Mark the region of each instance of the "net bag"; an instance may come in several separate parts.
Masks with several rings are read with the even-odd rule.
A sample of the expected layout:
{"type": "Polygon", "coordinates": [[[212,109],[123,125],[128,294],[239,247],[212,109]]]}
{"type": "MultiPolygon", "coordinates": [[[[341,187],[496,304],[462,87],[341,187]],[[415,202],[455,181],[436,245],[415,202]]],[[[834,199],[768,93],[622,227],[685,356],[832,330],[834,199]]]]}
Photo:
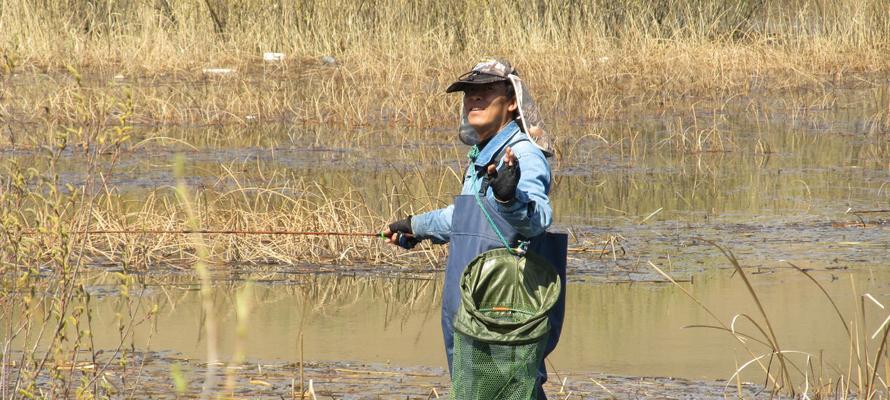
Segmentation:
{"type": "Polygon", "coordinates": [[[451,398],[459,400],[480,400],[505,399],[528,400],[533,398],[538,368],[542,362],[550,328],[548,314],[560,296],[561,284],[557,273],[550,263],[536,254],[529,252],[518,256],[506,248],[498,248],[481,254],[468,265],[461,279],[461,306],[455,316],[451,398]]]}

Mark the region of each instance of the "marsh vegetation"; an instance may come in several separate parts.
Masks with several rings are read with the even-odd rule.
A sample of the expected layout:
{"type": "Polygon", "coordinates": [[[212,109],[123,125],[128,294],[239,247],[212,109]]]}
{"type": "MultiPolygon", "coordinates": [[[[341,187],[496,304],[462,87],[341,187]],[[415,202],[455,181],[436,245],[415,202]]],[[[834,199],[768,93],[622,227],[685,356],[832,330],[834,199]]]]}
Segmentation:
{"type": "Polygon", "coordinates": [[[459,99],[441,91],[476,58],[492,55],[510,58],[530,84],[557,142],[553,199],[557,229],[571,233],[570,276],[574,326],[555,356],[556,372],[547,388],[560,398],[731,393],[746,397],[805,394],[812,398],[887,398],[888,227],[890,222],[890,4],[884,1],[717,2],[558,1],[459,3],[389,0],[375,2],[80,1],[9,0],[0,7],[0,397],[135,397],[179,391],[182,395],[269,396],[384,394],[435,397],[445,385],[435,334],[440,276],[445,248],[430,246],[408,253],[387,248],[377,238],[358,236],[169,233],[201,230],[371,233],[395,218],[444,206],[459,187],[465,149],[457,143],[454,127],[459,99]],[[378,331],[380,343],[410,336],[413,348],[364,354],[361,338],[335,332],[378,331]],[[661,391],[620,376],[678,376],[691,381],[652,380],[661,391]],[[730,383],[722,388],[700,380],[718,378],[730,383]],[[266,52],[284,53],[283,59],[263,60],[266,52]],[[258,340],[257,325],[273,332],[258,340]]]}
{"type": "MultiPolygon", "coordinates": [[[[801,90],[824,91],[839,86],[879,87],[875,80],[888,66],[886,37],[890,36],[890,5],[883,1],[795,1],[790,3],[695,1],[534,1],[517,5],[509,1],[445,3],[409,0],[300,2],[150,1],[65,1],[19,0],[5,2],[0,12],[4,91],[4,120],[49,120],[95,124],[113,122],[122,102],[133,104],[133,122],[147,124],[207,124],[281,121],[352,126],[370,124],[440,126],[452,123],[456,99],[441,93],[449,80],[466,70],[468,61],[495,54],[512,60],[532,85],[549,119],[577,122],[610,118],[626,113],[687,111],[704,99],[719,105],[731,100],[744,101],[759,94],[785,94],[801,90]],[[264,51],[285,53],[283,62],[263,62],[264,51]]],[[[794,108],[820,106],[821,101],[793,104],[794,108]]]]}

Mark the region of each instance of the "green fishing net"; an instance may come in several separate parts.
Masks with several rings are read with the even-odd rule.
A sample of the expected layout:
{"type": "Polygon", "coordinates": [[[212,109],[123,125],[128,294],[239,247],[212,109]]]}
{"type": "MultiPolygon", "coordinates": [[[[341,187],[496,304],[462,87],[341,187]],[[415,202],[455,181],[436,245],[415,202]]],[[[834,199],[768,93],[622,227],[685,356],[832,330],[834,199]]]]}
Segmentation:
{"type": "Polygon", "coordinates": [[[555,269],[544,259],[530,252],[518,257],[507,249],[496,249],[481,254],[468,265],[461,280],[461,306],[455,317],[451,399],[463,400],[504,399],[528,400],[533,398],[538,368],[542,362],[550,328],[547,314],[558,300],[561,284],[555,269]]]}

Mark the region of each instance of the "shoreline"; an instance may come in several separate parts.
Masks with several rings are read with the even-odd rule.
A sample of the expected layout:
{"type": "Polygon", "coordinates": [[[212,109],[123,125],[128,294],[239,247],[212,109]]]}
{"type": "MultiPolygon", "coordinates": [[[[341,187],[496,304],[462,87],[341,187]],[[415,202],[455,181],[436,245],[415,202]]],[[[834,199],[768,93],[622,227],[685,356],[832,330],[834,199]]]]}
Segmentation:
{"type": "MultiPolygon", "coordinates": [[[[108,394],[129,392],[133,397],[156,396],[176,392],[179,397],[190,398],[201,396],[203,384],[210,380],[215,386],[209,390],[216,393],[231,393],[238,397],[263,398],[300,398],[301,376],[306,398],[312,398],[311,388],[317,398],[372,399],[415,399],[446,398],[451,386],[445,368],[416,366],[402,366],[385,363],[321,362],[306,360],[302,363],[264,362],[257,360],[231,365],[224,363],[208,363],[161,351],[128,353],[120,357],[121,363],[82,361],[55,366],[58,373],[71,375],[70,379],[98,376],[108,394]],[[207,380],[209,369],[214,377],[207,380]]],[[[585,398],[590,395],[599,398],[713,398],[740,394],[749,399],[770,397],[768,392],[760,393],[763,387],[749,382],[739,382],[726,386],[726,382],[666,377],[616,375],[597,372],[571,371],[550,372],[548,381],[544,386],[548,396],[556,398],[585,398]]],[[[17,370],[14,364],[10,366],[13,373],[17,370]]]]}

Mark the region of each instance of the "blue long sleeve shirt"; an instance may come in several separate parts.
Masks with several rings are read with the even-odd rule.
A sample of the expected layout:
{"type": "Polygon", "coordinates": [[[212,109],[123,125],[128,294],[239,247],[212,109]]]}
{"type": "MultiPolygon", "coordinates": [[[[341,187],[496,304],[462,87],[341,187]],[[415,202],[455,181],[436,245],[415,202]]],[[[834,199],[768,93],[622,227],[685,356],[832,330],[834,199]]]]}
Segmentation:
{"type": "MultiPolygon", "coordinates": [[[[534,237],[544,232],[552,222],[552,210],[548,196],[551,184],[551,171],[546,158],[540,149],[531,142],[515,121],[511,121],[500,130],[480,151],[476,159],[468,167],[465,173],[461,194],[472,194],[479,191],[487,165],[496,162],[499,169],[504,160],[495,160],[505,147],[511,147],[518,160],[520,167],[520,177],[514,201],[506,204],[495,201],[491,187],[486,191],[486,195],[496,207],[497,211],[520,233],[527,238],[534,237]]],[[[417,215],[411,218],[412,231],[417,239],[428,239],[437,244],[443,244],[450,241],[454,205],[450,205],[444,208],[417,215]]]]}

